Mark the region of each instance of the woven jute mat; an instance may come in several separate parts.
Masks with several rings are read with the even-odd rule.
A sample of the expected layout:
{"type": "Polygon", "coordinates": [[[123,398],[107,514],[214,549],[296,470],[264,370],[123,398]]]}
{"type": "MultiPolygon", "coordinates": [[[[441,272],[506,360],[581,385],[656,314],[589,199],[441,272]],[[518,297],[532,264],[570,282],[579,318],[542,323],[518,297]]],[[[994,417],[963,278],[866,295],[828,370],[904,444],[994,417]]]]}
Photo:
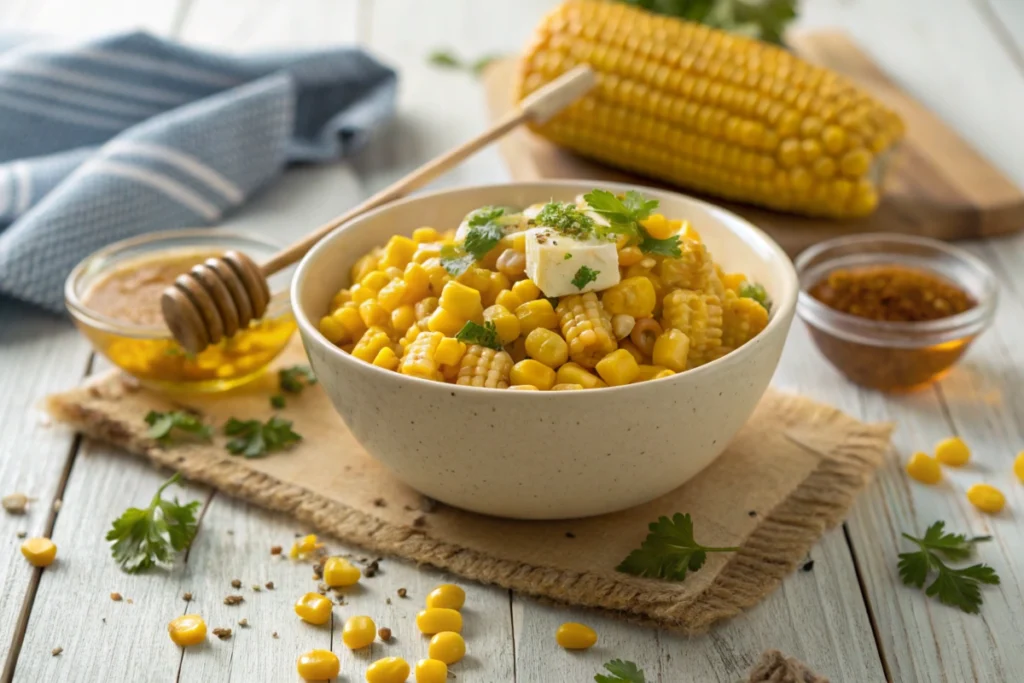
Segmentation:
{"type": "MultiPolygon", "coordinates": [[[[277,391],[275,372],[241,389],[219,396],[166,397],[134,386],[117,372],[98,376],[83,386],[47,399],[51,415],[89,436],[116,445],[246,501],[288,514],[320,531],[374,551],[432,565],[463,576],[564,603],[602,609],[618,616],[692,634],[760,602],[801,562],[824,531],[842,521],[856,494],[867,484],[888,450],[891,426],[863,424],[829,407],[795,396],[769,392],[724,455],[684,486],[650,503],[623,512],[579,520],[540,522],[506,520],[474,514],[426,501],[363,451],[317,384],[289,398],[281,416],[294,421],[294,429],[304,437],[297,447],[254,460],[228,454],[219,427],[230,417],[268,419],[274,412],[267,398],[277,391]],[[704,567],[681,582],[645,579],[617,572],[615,568],[645,538],[650,521],[679,512],[692,515],[697,541],[707,546],[739,546],[738,553],[710,553],[704,567]],[[193,410],[219,429],[214,443],[163,447],[147,437],[146,412],[175,409],[193,410]]],[[[306,361],[297,343],[278,362],[284,366],[306,361]]]]}

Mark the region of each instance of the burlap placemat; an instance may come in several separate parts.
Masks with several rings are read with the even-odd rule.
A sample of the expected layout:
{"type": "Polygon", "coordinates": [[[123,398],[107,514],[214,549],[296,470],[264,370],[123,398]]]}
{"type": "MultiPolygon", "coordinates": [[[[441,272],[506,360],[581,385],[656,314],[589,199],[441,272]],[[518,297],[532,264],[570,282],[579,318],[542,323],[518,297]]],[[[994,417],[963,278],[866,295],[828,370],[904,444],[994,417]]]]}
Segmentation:
{"type": "MultiPolygon", "coordinates": [[[[276,372],[229,394],[170,399],[136,387],[117,373],[108,373],[79,388],[49,397],[47,405],[53,416],[87,435],[119,446],[246,501],[289,514],[319,530],[371,550],[433,565],[462,576],[566,603],[603,609],[616,615],[692,634],[759,602],[798,564],[825,530],[841,521],[857,493],[867,484],[889,446],[890,426],[863,424],[829,407],[792,395],[769,392],[736,439],[717,461],[686,485],[652,502],[620,513],[579,520],[540,522],[502,520],[429,503],[364,453],[317,385],[291,397],[282,413],[305,439],[294,449],[253,460],[227,454],[220,434],[212,444],[191,444],[165,448],[148,438],[144,417],[149,410],[190,409],[219,427],[230,417],[267,419],[274,411],[267,398],[276,391],[276,372]],[[617,572],[614,567],[644,540],[649,522],[678,512],[691,514],[697,541],[708,546],[740,546],[739,553],[709,555],[706,565],[680,582],[643,579],[617,572]]],[[[279,360],[282,366],[306,360],[298,343],[279,360]]]]}

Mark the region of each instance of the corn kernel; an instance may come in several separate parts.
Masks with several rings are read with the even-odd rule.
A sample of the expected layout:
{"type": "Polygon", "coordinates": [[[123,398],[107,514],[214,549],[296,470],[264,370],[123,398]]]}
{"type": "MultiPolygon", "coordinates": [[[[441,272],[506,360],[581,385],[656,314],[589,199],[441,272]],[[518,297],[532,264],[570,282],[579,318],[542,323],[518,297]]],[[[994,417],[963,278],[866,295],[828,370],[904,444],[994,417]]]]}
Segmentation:
{"type": "Polygon", "coordinates": [[[512,368],[510,375],[510,381],[512,385],[532,385],[541,390],[547,391],[555,384],[556,374],[552,368],[536,360],[526,359],[515,364],[512,368]]]}
{"type": "Polygon", "coordinates": [[[502,345],[509,344],[519,337],[521,326],[518,318],[502,305],[498,304],[494,304],[484,310],[484,320],[494,323],[497,334],[502,345]]]}
{"type": "Polygon", "coordinates": [[[466,650],[466,645],[464,639],[459,633],[446,631],[435,634],[431,639],[428,646],[428,654],[430,658],[443,662],[447,665],[453,664],[459,661],[465,656],[466,650]]]}
{"type": "Polygon", "coordinates": [[[427,297],[415,303],[414,308],[416,315],[416,319],[418,323],[428,318],[437,310],[439,303],[438,299],[435,297],[427,297]]]}
{"type": "Polygon", "coordinates": [[[466,344],[451,337],[446,337],[439,342],[435,355],[436,363],[452,366],[457,366],[466,351],[466,344]]]}
{"type": "Polygon", "coordinates": [[[299,676],[306,681],[323,681],[336,678],[340,671],[340,659],[330,650],[315,649],[302,654],[298,657],[296,666],[299,676]]]}
{"type": "Polygon", "coordinates": [[[576,650],[587,649],[593,646],[597,641],[597,635],[595,631],[586,625],[572,622],[561,624],[556,633],[556,642],[562,647],[566,649],[576,650]]]}
{"type": "Polygon", "coordinates": [[[670,328],[657,337],[654,346],[652,357],[653,364],[681,373],[686,367],[689,348],[689,339],[686,334],[679,330],[670,328]]]}
{"type": "Polygon", "coordinates": [[[439,241],[442,238],[436,229],[429,227],[422,227],[413,231],[412,240],[418,243],[427,243],[439,241]]]}
{"type": "Polygon", "coordinates": [[[467,323],[465,319],[445,308],[437,308],[427,321],[427,328],[432,332],[441,332],[448,337],[454,337],[462,328],[467,323]]]}
{"type": "Polygon", "coordinates": [[[448,669],[446,663],[433,659],[422,659],[417,662],[415,669],[415,675],[416,683],[447,683],[448,675],[448,669]]]}
{"type": "Polygon", "coordinates": [[[656,293],[653,284],[649,278],[644,276],[636,276],[626,278],[603,292],[601,300],[606,311],[611,315],[625,314],[638,318],[649,317],[654,310],[657,300],[656,293]]]}
{"type": "Polygon", "coordinates": [[[391,327],[399,334],[405,334],[411,326],[415,324],[417,320],[415,312],[415,308],[413,304],[403,304],[391,312],[391,327]]]}
{"type": "Polygon", "coordinates": [[[414,240],[404,236],[398,235],[393,235],[385,246],[378,268],[382,268],[393,267],[404,268],[410,261],[418,245],[414,240]]]}
{"type": "Polygon", "coordinates": [[[322,545],[315,534],[309,534],[294,543],[289,554],[292,559],[303,559],[323,546],[322,545]]]}
{"type": "Polygon", "coordinates": [[[449,281],[443,288],[439,301],[440,307],[450,312],[464,321],[471,320],[482,322],[483,307],[481,301],[480,292],[457,281],[449,281]]]}
{"type": "Polygon", "coordinates": [[[1018,479],[1024,484],[1024,451],[1021,451],[1016,457],[1014,463],[1013,470],[1018,479]]]}
{"type": "Polygon", "coordinates": [[[366,290],[374,292],[378,292],[386,286],[390,281],[388,275],[382,271],[377,270],[370,273],[360,280],[359,283],[361,290],[366,290]]]}
{"type": "Polygon", "coordinates": [[[377,633],[377,629],[375,624],[371,618],[367,616],[353,616],[346,620],[342,634],[342,640],[347,647],[354,650],[367,647],[373,643],[376,638],[377,633]]]}
{"type": "Polygon", "coordinates": [[[359,258],[352,267],[350,271],[350,278],[352,282],[359,282],[368,274],[376,270],[379,260],[379,256],[372,252],[359,258]]]}
{"type": "Polygon", "coordinates": [[[653,214],[645,220],[639,221],[645,230],[652,238],[661,240],[669,238],[674,234],[673,227],[679,228],[668,221],[663,214],[653,214]]]}
{"type": "Polygon", "coordinates": [[[515,309],[515,313],[520,322],[521,334],[525,335],[537,328],[557,329],[559,324],[559,318],[551,304],[547,299],[535,299],[522,304],[515,309]]]}
{"type": "Polygon", "coordinates": [[[579,390],[583,390],[584,388],[581,384],[573,383],[557,383],[551,387],[551,391],[564,391],[579,390]]]}
{"type": "Polygon", "coordinates": [[[446,631],[461,632],[462,626],[462,616],[457,610],[446,608],[428,608],[418,613],[416,619],[417,628],[424,634],[431,635],[446,631]]]}
{"type": "Polygon", "coordinates": [[[536,328],[528,334],[525,341],[527,353],[534,359],[553,369],[560,367],[567,361],[569,352],[568,345],[559,334],[548,329],[536,328]]]}
{"type": "Polygon", "coordinates": [[[568,362],[559,367],[556,374],[556,382],[563,384],[578,384],[587,389],[593,389],[608,386],[605,382],[578,364],[573,362],[568,362]]]}
{"type": "Polygon", "coordinates": [[[511,311],[515,311],[523,302],[519,297],[510,290],[500,290],[495,298],[495,304],[500,305],[511,311]]]}
{"type": "Polygon", "coordinates": [[[525,279],[517,282],[512,286],[511,291],[524,303],[537,299],[540,295],[540,291],[536,284],[531,279],[525,279]]]}
{"type": "Polygon", "coordinates": [[[648,381],[658,378],[668,369],[661,366],[646,364],[640,364],[637,381],[648,381]]]}
{"type": "Polygon", "coordinates": [[[939,442],[935,448],[935,458],[943,464],[950,466],[959,467],[964,465],[969,461],[971,454],[970,449],[962,439],[958,437],[951,437],[939,442]]]}
{"type": "Polygon", "coordinates": [[[539,391],[538,387],[531,385],[514,385],[507,388],[511,390],[526,391],[539,391]]]}
{"type": "Polygon", "coordinates": [[[941,469],[938,461],[922,452],[916,452],[911,457],[906,466],[906,472],[914,479],[926,484],[936,484],[941,480],[942,476],[941,469]]]}
{"type": "Polygon", "coordinates": [[[176,645],[183,647],[199,644],[205,639],[207,632],[207,626],[201,616],[196,614],[187,614],[175,618],[169,622],[168,627],[169,636],[176,645]]]}
{"type": "Polygon", "coordinates": [[[619,349],[608,354],[597,363],[595,369],[600,377],[610,386],[618,386],[628,384],[636,380],[639,374],[639,368],[636,360],[626,349],[619,349]]]}
{"type": "Polygon", "coordinates": [[[374,662],[367,668],[365,676],[367,683],[405,683],[410,673],[410,668],[408,664],[404,659],[396,657],[387,657],[374,662]]]}
{"type": "Polygon", "coordinates": [[[454,584],[442,584],[437,587],[426,596],[426,607],[431,608],[446,608],[460,610],[464,605],[466,596],[465,591],[460,587],[454,584]]]}
{"type": "Polygon", "coordinates": [[[378,327],[386,325],[390,322],[390,312],[379,304],[376,300],[371,299],[363,302],[359,306],[359,313],[360,317],[367,328],[376,326],[378,327]]]}
{"type": "Polygon", "coordinates": [[[991,514],[998,514],[1004,507],[1006,502],[1004,494],[996,488],[990,485],[981,483],[971,486],[967,491],[967,498],[975,507],[984,512],[991,514]]]}
{"type": "Polygon", "coordinates": [[[398,367],[400,360],[394,351],[390,346],[386,346],[379,351],[373,361],[373,365],[389,370],[394,370],[398,367]]]}
{"type": "Polygon", "coordinates": [[[512,248],[520,252],[525,253],[526,245],[526,236],[525,232],[519,232],[512,235],[512,248]]]}
{"type": "Polygon", "coordinates": [[[57,549],[56,545],[49,539],[45,538],[31,538],[24,541],[21,546],[21,552],[31,565],[38,567],[48,567],[54,560],[56,555],[57,549]]]}
{"type": "Polygon", "coordinates": [[[339,587],[345,587],[357,584],[361,577],[361,573],[360,569],[344,558],[336,557],[332,557],[325,560],[323,572],[323,580],[326,585],[332,588],[339,587]]]}
{"type": "Polygon", "coordinates": [[[345,342],[349,340],[349,333],[333,315],[329,315],[321,318],[318,327],[320,333],[332,343],[337,345],[345,342]]]}
{"type": "Polygon", "coordinates": [[[638,246],[628,246],[618,250],[618,262],[620,267],[625,268],[639,263],[644,257],[643,253],[638,246]]]}
{"type": "Polygon", "coordinates": [[[430,292],[430,276],[426,269],[420,264],[414,262],[407,265],[402,275],[402,279],[406,285],[405,293],[402,303],[413,304],[425,297],[430,292]]]}
{"type": "Polygon", "coordinates": [[[330,599],[318,593],[308,592],[297,600],[294,607],[296,614],[302,619],[308,623],[316,625],[322,625],[331,619],[332,603],[330,599]]]}

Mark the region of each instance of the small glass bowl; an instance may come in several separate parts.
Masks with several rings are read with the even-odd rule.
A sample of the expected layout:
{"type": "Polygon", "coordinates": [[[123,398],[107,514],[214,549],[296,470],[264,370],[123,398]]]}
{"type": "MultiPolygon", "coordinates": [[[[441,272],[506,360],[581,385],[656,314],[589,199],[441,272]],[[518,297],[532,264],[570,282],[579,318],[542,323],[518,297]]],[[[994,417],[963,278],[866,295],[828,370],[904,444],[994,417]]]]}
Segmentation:
{"type": "Polygon", "coordinates": [[[270,281],[272,296],[265,316],[229,339],[225,339],[194,356],[187,353],[171,336],[164,323],[145,325],[107,316],[89,307],[83,300],[90,287],[101,278],[115,271],[177,255],[221,253],[233,249],[243,252],[258,262],[277,252],[277,245],[259,238],[209,229],[189,229],[153,233],[115,243],[90,255],[74,268],[65,282],[65,303],[78,328],[94,347],[115,365],[147,386],[163,391],[184,392],[219,392],[241,385],[258,377],[286,346],[296,327],[291,311],[288,292],[289,274],[276,274],[270,281]]]}
{"type": "Polygon", "coordinates": [[[998,284],[995,276],[985,264],[964,250],[930,239],[881,233],[872,233],[840,238],[823,242],[804,251],[795,261],[800,285],[797,312],[807,325],[819,350],[841,372],[856,384],[884,391],[904,391],[924,386],[940,378],[956,363],[973,340],[991,324],[996,308],[998,284]],[[927,271],[954,284],[967,292],[976,303],[973,308],[948,318],[919,322],[891,322],[871,320],[835,310],[814,298],[808,291],[835,270],[867,266],[905,266],[927,271]]]}

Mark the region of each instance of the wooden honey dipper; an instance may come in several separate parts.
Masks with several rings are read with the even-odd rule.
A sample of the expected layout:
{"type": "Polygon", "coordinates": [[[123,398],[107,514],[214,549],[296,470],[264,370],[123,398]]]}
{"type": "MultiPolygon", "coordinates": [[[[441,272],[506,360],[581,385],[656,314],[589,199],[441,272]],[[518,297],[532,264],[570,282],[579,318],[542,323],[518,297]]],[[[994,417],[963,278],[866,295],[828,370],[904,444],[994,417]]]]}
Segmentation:
{"type": "Polygon", "coordinates": [[[208,259],[177,278],[174,283],[163,291],[161,301],[163,317],[173,336],[187,352],[195,354],[226,337],[230,337],[264,315],[271,297],[267,278],[299,260],[320,240],[339,226],[365,212],[395,199],[427,183],[526,121],[543,123],[590,90],[596,84],[596,75],[590,68],[580,65],[520,101],[517,109],[496,122],[487,130],[459,146],[433,159],[362,203],[318,228],[308,236],[279,252],[260,266],[240,252],[232,250],[222,256],[208,259]]]}

